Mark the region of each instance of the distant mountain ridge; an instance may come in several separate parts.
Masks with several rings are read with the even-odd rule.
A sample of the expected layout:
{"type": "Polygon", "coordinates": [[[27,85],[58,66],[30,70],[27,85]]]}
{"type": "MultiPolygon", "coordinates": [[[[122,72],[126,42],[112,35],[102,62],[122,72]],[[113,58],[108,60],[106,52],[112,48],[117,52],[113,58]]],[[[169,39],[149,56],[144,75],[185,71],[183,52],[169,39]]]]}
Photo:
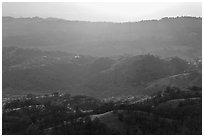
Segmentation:
{"type": "Polygon", "coordinates": [[[190,16],[185,16],[169,17],[164,17],[160,19],[151,19],[147,20],[133,21],[126,21],[120,22],[104,21],[91,21],[75,20],[70,20],[61,18],[53,17],[45,17],[45,18],[37,16],[29,17],[17,17],[7,16],[3,16],[1,17],[5,20],[3,21],[8,20],[19,19],[23,20],[21,19],[26,20],[48,20],[53,21],[53,20],[57,21],[61,20],[62,21],[79,22],[83,22],[96,23],[113,23],[117,24],[126,23],[137,23],[149,21],[158,21],[164,19],[169,19],[184,18],[191,19],[193,18],[198,19],[202,19],[202,17],[196,16],[198,17],[190,16]]]}
{"type": "Polygon", "coordinates": [[[198,17],[187,17],[165,18],[159,20],[155,20],[135,22],[116,23],[106,22],[71,21],[54,18],[47,18],[45,19],[37,17],[29,18],[24,18],[2,17],[2,24],[3,31],[2,42],[3,47],[10,47],[36,48],[48,50],[59,50],[73,53],[84,54],[94,56],[114,56],[126,54],[131,54],[135,55],[151,53],[164,57],[178,56],[184,58],[192,58],[201,57],[202,41],[202,18],[198,17]]]}

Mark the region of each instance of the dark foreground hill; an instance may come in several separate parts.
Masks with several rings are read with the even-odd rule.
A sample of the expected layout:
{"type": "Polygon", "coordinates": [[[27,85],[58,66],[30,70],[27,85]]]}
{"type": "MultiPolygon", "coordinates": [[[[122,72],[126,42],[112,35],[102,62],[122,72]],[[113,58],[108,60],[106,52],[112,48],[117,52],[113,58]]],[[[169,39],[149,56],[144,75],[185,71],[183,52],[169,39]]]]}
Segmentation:
{"type": "Polygon", "coordinates": [[[71,96],[68,94],[60,94],[56,93],[38,96],[30,95],[32,94],[19,98],[11,98],[3,102],[2,134],[7,135],[32,135],[36,134],[49,135],[47,134],[56,135],[111,135],[113,134],[126,135],[198,135],[202,134],[202,96],[201,89],[195,87],[188,90],[181,90],[178,88],[172,88],[168,87],[164,91],[152,96],[141,98],[136,102],[132,102],[130,98],[123,100],[114,101],[114,100],[107,101],[95,99],[87,96],[71,96]]]}
{"type": "Polygon", "coordinates": [[[13,46],[30,48],[37,47],[41,49],[49,50],[53,49],[75,53],[96,56],[109,56],[127,54],[131,54],[135,55],[151,53],[164,57],[178,56],[184,58],[188,58],[201,57],[202,37],[202,18],[190,17],[164,18],[160,20],[155,20],[135,22],[118,23],[100,22],[69,21],[60,19],[50,18],[45,19],[36,17],[32,18],[21,18],[3,17],[2,22],[3,35],[2,40],[3,47],[13,46]]]}

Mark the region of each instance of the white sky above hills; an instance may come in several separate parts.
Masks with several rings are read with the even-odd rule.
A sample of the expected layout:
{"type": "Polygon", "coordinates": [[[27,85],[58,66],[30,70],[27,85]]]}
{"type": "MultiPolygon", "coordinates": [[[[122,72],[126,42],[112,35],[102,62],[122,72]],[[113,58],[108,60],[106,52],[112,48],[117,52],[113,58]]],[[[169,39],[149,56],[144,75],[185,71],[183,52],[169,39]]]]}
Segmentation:
{"type": "Polygon", "coordinates": [[[71,2],[57,3],[52,2],[48,3],[42,2],[37,2],[33,3],[31,2],[27,3],[23,2],[13,3],[14,2],[6,3],[4,2],[2,7],[3,9],[3,16],[22,17],[33,17],[37,16],[45,18],[50,17],[62,18],[64,19],[71,20],[94,21],[103,21],[120,22],[137,21],[144,20],[159,19],[164,17],[187,16],[197,16],[202,17],[202,3],[197,2],[193,3],[194,2],[189,2],[177,3],[179,2],[167,3],[156,2],[152,3],[148,2],[149,3],[126,3],[122,2],[116,3],[112,3],[108,2],[104,3],[87,3],[89,2],[84,3],[80,2],[76,3],[71,2]]]}

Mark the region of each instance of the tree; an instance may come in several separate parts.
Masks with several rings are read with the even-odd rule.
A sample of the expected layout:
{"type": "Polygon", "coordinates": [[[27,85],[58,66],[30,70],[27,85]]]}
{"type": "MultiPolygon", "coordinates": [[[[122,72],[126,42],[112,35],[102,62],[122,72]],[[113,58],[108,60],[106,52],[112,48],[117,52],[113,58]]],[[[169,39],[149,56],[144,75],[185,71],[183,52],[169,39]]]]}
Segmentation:
{"type": "Polygon", "coordinates": [[[30,126],[29,124],[29,126],[26,130],[26,134],[32,135],[36,135],[40,133],[38,126],[32,123],[30,126]]]}

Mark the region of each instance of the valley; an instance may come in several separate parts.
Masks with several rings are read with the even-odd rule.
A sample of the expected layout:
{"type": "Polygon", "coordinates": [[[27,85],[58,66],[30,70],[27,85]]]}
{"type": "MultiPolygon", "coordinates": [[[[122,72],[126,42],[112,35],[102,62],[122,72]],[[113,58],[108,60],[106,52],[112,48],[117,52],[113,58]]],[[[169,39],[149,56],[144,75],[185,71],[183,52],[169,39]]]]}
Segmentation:
{"type": "Polygon", "coordinates": [[[167,17],[157,20],[148,20],[136,22],[125,22],[121,23],[105,22],[73,21],[55,18],[42,18],[38,17],[24,18],[17,18],[6,16],[2,18],[2,119],[2,134],[5,135],[168,135],[202,135],[202,17],[196,17],[185,16],[177,17],[167,17]]]}

